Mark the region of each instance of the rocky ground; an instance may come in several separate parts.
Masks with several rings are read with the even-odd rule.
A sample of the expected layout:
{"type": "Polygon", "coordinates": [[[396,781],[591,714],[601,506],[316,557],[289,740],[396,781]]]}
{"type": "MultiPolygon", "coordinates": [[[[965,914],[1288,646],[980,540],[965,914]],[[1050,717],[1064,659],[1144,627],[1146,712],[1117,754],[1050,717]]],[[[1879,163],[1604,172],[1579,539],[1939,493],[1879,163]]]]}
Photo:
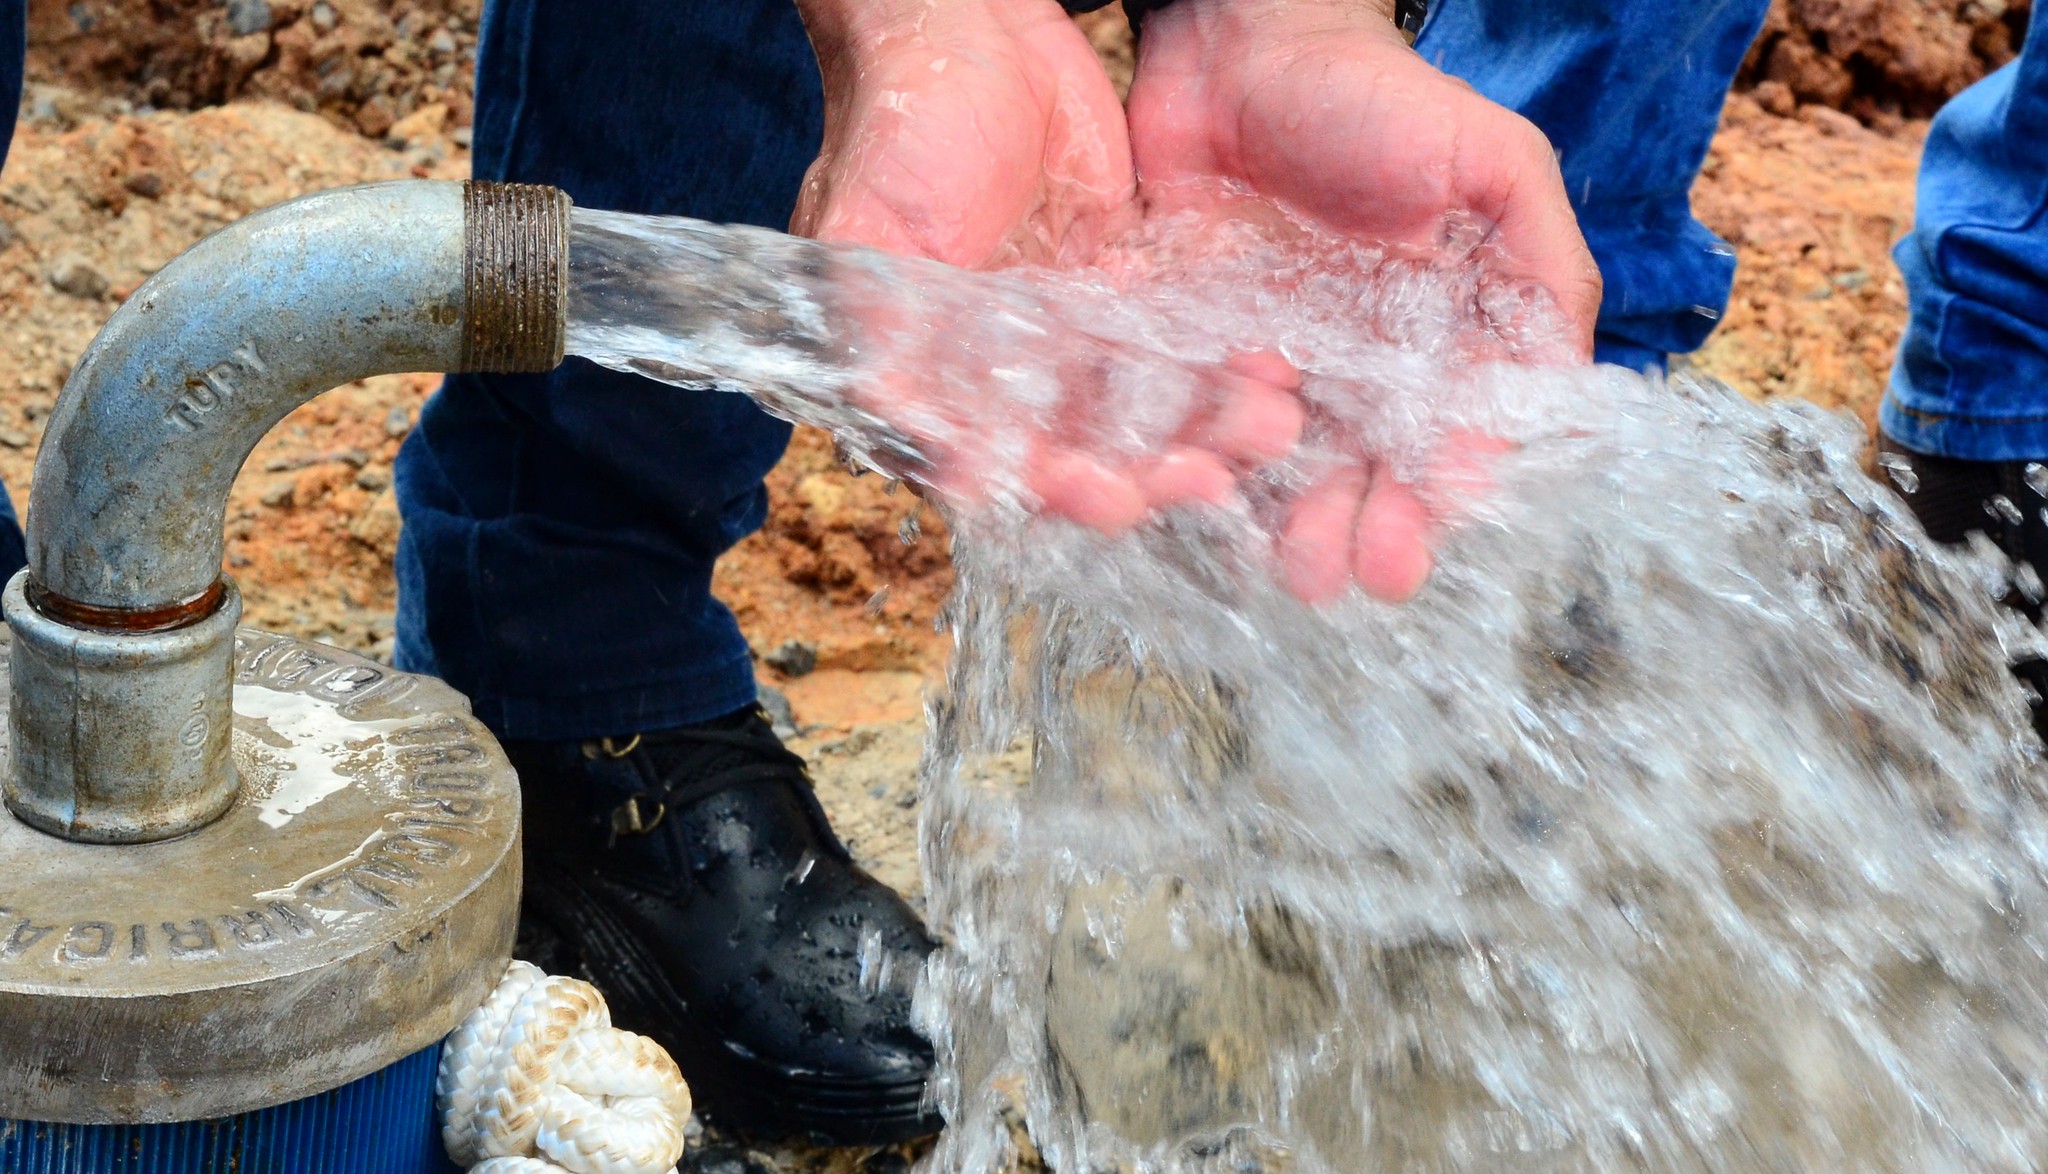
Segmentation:
{"type": "MultiPolygon", "coordinates": [[[[369,179],[464,176],[479,0],[33,0],[30,85],[0,193],[0,476],[21,501],[43,424],[70,366],[99,325],[142,280],[198,237],[252,210],[306,191],[369,179]]],[[[1911,222],[1913,176],[1928,114],[1948,95],[2011,57],[2025,26],[2026,0],[1777,0],[1694,195],[1703,220],[1734,243],[1742,264],[1732,307],[1698,364],[1757,396],[1800,395],[1872,418],[1903,320],[1903,289],[1888,252],[1911,222]]],[[[906,546],[898,532],[917,499],[841,471],[824,436],[802,433],[771,480],[775,504],[768,526],[725,561],[718,578],[762,658],[762,677],[788,696],[828,807],[858,853],[886,879],[916,893],[914,784],[923,692],[941,669],[945,649],[931,622],[950,582],[942,534],[906,546]]],[[[426,374],[380,378],[338,390],[291,414],[256,450],[231,495],[227,565],[244,587],[250,623],[382,656],[390,651],[397,516],[390,491],[392,459],[436,377],[426,374]]],[[[786,1169],[899,1169],[900,1154],[768,1154],[786,1169]]],[[[1120,18],[1106,14],[1088,27],[1113,69],[1129,71],[1129,46],[1120,18]]],[[[704,1170],[736,1171],[718,1152],[704,1170]]]]}

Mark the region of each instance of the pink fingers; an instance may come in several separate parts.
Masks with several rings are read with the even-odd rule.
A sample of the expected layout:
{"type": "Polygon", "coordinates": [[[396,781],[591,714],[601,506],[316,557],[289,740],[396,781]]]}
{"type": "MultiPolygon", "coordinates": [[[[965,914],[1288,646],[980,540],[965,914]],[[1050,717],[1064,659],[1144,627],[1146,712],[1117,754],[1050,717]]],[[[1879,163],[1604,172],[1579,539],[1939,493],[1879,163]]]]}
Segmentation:
{"type": "Polygon", "coordinates": [[[1409,601],[1420,591],[1434,567],[1429,542],[1433,526],[1430,514],[1413,488],[1392,479],[1382,471],[1376,472],[1357,515],[1352,570],[1361,588],[1374,598],[1397,603],[1409,601]]]}
{"type": "Polygon", "coordinates": [[[1364,469],[1353,467],[1339,470],[1308,490],[1294,506],[1280,538],[1279,551],[1283,582],[1290,592],[1311,605],[1327,602],[1341,595],[1352,579],[1358,516],[1369,479],[1364,469]]]}
{"type": "Polygon", "coordinates": [[[1177,447],[1136,475],[1137,486],[1152,510],[1158,510],[1181,504],[1197,502],[1218,506],[1228,505],[1236,494],[1236,478],[1215,453],[1190,447],[1177,447]]]}
{"type": "Polygon", "coordinates": [[[1289,591],[1311,605],[1337,599],[1354,580],[1368,595],[1389,602],[1404,602],[1414,597],[1426,582],[1434,566],[1429,544],[1434,526],[1429,512],[1414,489],[1381,472],[1354,467],[1335,472],[1305,493],[1292,510],[1279,544],[1282,580],[1289,591]]]}
{"type": "Polygon", "coordinates": [[[1279,459],[1292,452],[1300,440],[1306,421],[1306,412],[1298,397],[1270,385],[1244,378],[1227,377],[1222,390],[1224,398],[1212,417],[1199,428],[1194,440],[1221,455],[1257,464],[1279,459]]]}
{"type": "Polygon", "coordinates": [[[1296,393],[1301,385],[1301,373],[1276,352],[1260,351],[1237,355],[1225,362],[1217,376],[1218,399],[1210,413],[1189,428],[1186,439],[1230,459],[1257,464],[1284,458],[1299,444],[1306,422],[1306,409],[1296,393]]]}
{"type": "Polygon", "coordinates": [[[1499,491],[1493,468],[1497,460],[1516,448],[1512,442],[1477,432],[1460,430],[1446,434],[1428,461],[1422,491],[1432,514],[1441,522],[1454,522],[1469,514],[1472,503],[1499,491]]]}
{"type": "Polygon", "coordinates": [[[1148,500],[1131,478],[1086,455],[1062,448],[1048,452],[1035,461],[1028,487],[1039,496],[1044,512],[1060,516],[1111,535],[1123,533],[1144,520],[1148,513],[1148,500]]]}
{"type": "Polygon", "coordinates": [[[1271,349],[1239,353],[1226,360],[1222,366],[1234,373],[1288,392],[1298,391],[1302,384],[1301,372],[1280,353],[1271,349]]]}

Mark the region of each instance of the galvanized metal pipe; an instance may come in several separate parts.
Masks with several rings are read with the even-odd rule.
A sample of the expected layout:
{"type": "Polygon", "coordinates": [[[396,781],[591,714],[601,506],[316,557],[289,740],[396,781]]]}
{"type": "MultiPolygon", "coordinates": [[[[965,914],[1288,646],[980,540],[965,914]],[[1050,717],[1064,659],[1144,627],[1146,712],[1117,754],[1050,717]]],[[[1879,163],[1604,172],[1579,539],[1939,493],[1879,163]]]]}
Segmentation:
{"type": "Polygon", "coordinates": [[[35,470],[28,520],[29,568],[0,601],[14,630],[13,765],[5,784],[6,804],[26,823],[73,839],[137,843],[183,834],[217,817],[233,800],[236,786],[228,746],[234,593],[221,574],[225,504],[234,477],[259,439],[293,408],[333,386],[374,375],[410,371],[543,371],[562,360],[569,201],[556,188],[408,181],[323,192],[254,214],[195,245],[140,287],[87,349],[50,418],[35,470]]]}

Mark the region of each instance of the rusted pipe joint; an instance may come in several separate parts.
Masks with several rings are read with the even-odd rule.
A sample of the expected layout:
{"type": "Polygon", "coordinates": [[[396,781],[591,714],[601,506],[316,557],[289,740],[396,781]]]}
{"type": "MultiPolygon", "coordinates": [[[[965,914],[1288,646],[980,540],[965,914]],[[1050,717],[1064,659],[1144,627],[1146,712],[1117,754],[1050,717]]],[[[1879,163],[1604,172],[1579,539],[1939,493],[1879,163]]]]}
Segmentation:
{"type": "Polygon", "coordinates": [[[464,334],[460,370],[468,372],[546,372],[560,365],[564,357],[570,200],[560,190],[538,184],[469,183],[464,186],[464,334]]]}
{"type": "Polygon", "coordinates": [[[230,751],[233,635],[242,610],[239,593],[227,582],[211,613],[185,626],[150,632],[114,632],[75,627],[46,615],[27,601],[28,574],[15,575],[0,598],[13,633],[11,710],[26,720],[13,720],[7,803],[20,819],[39,830],[88,843],[119,843],[166,838],[205,825],[223,814],[237,796],[230,751]],[[72,721],[51,720],[44,698],[59,698],[72,707],[72,721]]]}
{"type": "Polygon", "coordinates": [[[558,189],[537,186],[404,181],[323,192],[254,214],[201,241],[142,285],[91,343],[54,409],[36,462],[28,527],[30,568],[0,598],[14,640],[10,726],[16,753],[3,785],[7,806],[26,823],[62,836],[111,843],[149,842],[192,832],[232,804],[237,785],[227,743],[235,594],[220,573],[227,492],[260,438],[293,408],[331,387],[375,375],[412,371],[545,371],[562,360],[567,286],[569,200],[558,189]],[[203,728],[213,732],[190,745],[181,732],[203,728]],[[192,677],[202,663],[211,677],[203,686],[192,677]],[[93,685],[116,672],[120,688],[93,685]]]}

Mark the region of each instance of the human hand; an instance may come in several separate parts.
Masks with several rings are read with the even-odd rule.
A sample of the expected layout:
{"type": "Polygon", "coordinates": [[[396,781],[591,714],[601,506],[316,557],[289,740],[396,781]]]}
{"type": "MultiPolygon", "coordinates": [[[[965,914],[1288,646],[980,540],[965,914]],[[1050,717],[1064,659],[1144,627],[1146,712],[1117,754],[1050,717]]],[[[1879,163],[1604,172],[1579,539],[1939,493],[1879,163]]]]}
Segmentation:
{"type": "MultiPolygon", "coordinates": [[[[920,0],[806,0],[801,6],[819,56],[828,104],[823,149],[807,175],[792,227],[799,234],[864,245],[970,268],[1086,262],[1118,223],[1135,218],[1135,181],[1122,105],[1086,38],[1053,0],[955,0],[933,7],[920,0]]],[[[1239,470],[1285,454],[1301,431],[1303,410],[1292,394],[1294,372],[1269,357],[1250,356],[1229,365],[1195,371],[1187,418],[1162,453],[1130,459],[1091,442],[1089,422],[1115,372],[1084,363],[1063,386],[1062,427],[1035,433],[1021,459],[1023,487],[1043,511],[1115,533],[1174,503],[1228,499],[1239,470]]],[[[952,497],[973,497],[975,479],[995,461],[1021,458],[987,451],[991,420],[977,420],[924,375],[964,370],[986,357],[963,352],[947,323],[897,321],[900,309],[877,301],[851,308],[869,340],[892,339],[890,372],[857,390],[862,406],[885,421],[906,423],[932,464],[922,475],[952,497]],[[921,356],[900,341],[929,339],[921,356]]]]}
{"type": "Polygon", "coordinates": [[[866,245],[970,268],[1086,259],[1115,217],[1127,215],[1136,186],[1121,103],[1085,37],[1053,0],[953,0],[934,6],[919,0],[806,0],[800,5],[819,57],[827,99],[822,151],[807,173],[791,230],[801,235],[866,245]]]}
{"type": "MultiPolygon", "coordinates": [[[[1439,247],[1449,216],[1465,213],[1484,225],[1497,279],[1525,283],[1524,300],[1553,302],[1569,333],[1564,360],[1589,359],[1601,292],[1599,272],[1576,226],[1554,153],[1536,127],[1431,67],[1403,43],[1391,20],[1392,0],[1182,0],[1149,16],[1128,108],[1134,160],[1150,191],[1170,204],[1180,189],[1211,188],[1220,179],[1286,205],[1344,235],[1425,251],[1439,247]]],[[[1403,601],[1420,589],[1432,569],[1431,543],[1442,519],[1426,486],[1403,484],[1362,451],[1355,465],[1330,473],[1301,497],[1281,538],[1280,553],[1290,589],[1312,601],[1333,597],[1354,580],[1375,597],[1403,601]]],[[[1435,464],[1449,480],[1472,484],[1501,445],[1482,437],[1450,437],[1435,464]]]]}

